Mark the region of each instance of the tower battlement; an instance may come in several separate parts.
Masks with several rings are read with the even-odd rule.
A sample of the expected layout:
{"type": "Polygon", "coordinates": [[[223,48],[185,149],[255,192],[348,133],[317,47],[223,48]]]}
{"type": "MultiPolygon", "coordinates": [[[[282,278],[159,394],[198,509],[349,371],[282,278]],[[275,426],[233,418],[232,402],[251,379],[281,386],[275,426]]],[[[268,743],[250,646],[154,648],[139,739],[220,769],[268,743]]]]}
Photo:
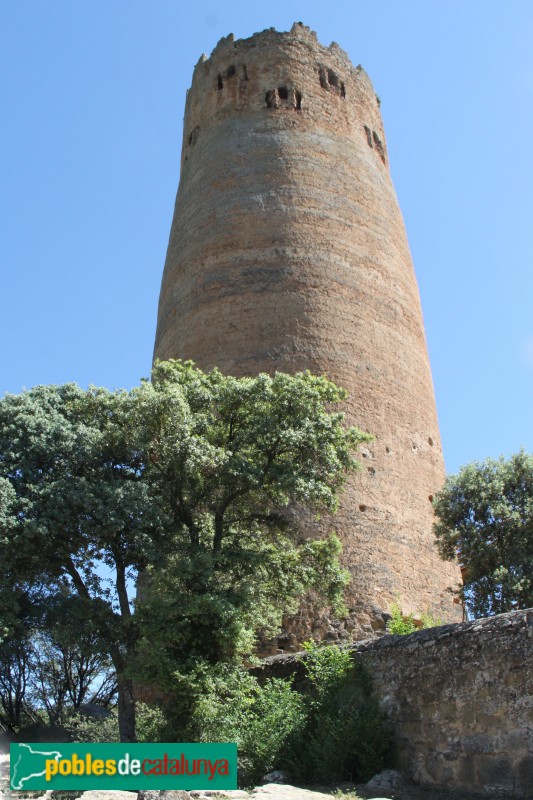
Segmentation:
{"type": "Polygon", "coordinates": [[[340,626],[308,609],[285,633],[285,648],[295,649],[302,637],[366,636],[381,629],[390,604],[399,600],[406,611],[430,611],[444,620],[457,620],[459,612],[446,588],[460,580],[455,566],[441,561],[434,545],[432,498],[444,481],[444,467],[418,290],[401,214],[390,178],[384,130],[378,102],[369,77],[335,43],[325,48],[310,29],[296,22],[290,32],[264,31],[242,41],[227,37],[197,63],[185,110],[181,174],[160,296],[155,357],[192,359],[203,369],[217,368],[236,376],[307,370],[327,376],[350,393],[345,406],[347,421],[375,435],[374,441],[361,452],[362,471],[349,479],[336,519],[325,521],[303,520],[310,534],[336,528],[343,542],[344,563],[354,579],[347,598],[351,616],[340,626]]]}
{"type": "Polygon", "coordinates": [[[305,46],[314,53],[319,49],[323,51],[325,57],[332,56],[343,64],[337,64],[347,71],[361,68],[354,68],[348,54],[334,41],[327,48],[319,43],[316,32],[301,22],[295,22],[289,32],[281,32],[272,27],[261,32],[258,32],[245,39],[235,40],[233,33],[219,40],[219,41],[209,57],[205,53],[200,57],[193,74],[193,83],[197,72],[201,66],[216,58],[230,56],[238,50],[242,53],[259,46],[267,47],[270,51],[279,43],[283,46],[293,44],[305,46]]]}
{"type": "Polygon", "coordinates": [[[279,32],[269,29],[245,39],[235,40],[232,34],[220,40],[210,57],[203,55],[195,67],[191,88],[188,92],[185,113],[182,158],[182,168],[189,158],[206,125],[213,125],[235,112],[262,113],[266,108],[273,112],[298,112],[290,122],[295,126],[303,124],[298,117],[337,128],[346,128],[365,139],[383,163],[387,164],[384,132],[377,98],[369,78],[361,66],[354,67],[346,53],[334,42],[328,48],[319,43],[315,32],[300,23],[295,23],[290,32],[279,32]]]}

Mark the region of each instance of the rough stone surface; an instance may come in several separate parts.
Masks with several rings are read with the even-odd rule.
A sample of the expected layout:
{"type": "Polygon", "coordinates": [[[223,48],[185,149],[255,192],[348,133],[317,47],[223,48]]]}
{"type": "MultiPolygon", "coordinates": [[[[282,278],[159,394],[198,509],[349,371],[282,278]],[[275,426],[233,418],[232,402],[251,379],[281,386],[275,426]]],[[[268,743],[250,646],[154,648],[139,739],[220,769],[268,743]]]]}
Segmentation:
{"type": "Polygon", "coordinates": [[[0,798],[4,797],[5,793],[9,786],[9,752],[0,752],[0,798]]]}
{"type": "Polygon", "coordinates": [[[191,791],[190,794],[193,799],[202,800],[205,798],[228,798],[228,800],[243,800],[250,797],[250,792],[243,790],[227,790],[223,792],[212,790],[207,790],[202,792],[191,791]]]}
{"type": "Polygon", "coordinates": [[[331,794],[327,794],[304,789],[285,784],[272,783],[254,789],[251,794],[251,800],[257,798],[261,800],[331,800],[331,794]]]}
{"type": "Polygon", "coordinates": [[[396,770],[387,769],[373,776],[366,784],[366,788],[371,791],[383,791],[391,792],[398,789],[402,782],[402,778],[401,773],[396,770]]]}
{"type": "MultiPolygon", "coordinates": [[[[520,798],[533,798],[533,610],[523,610],[460,624],[453,624],[419,631],[408,636],[387,636],[353,644],[353,658],[365,665],[373,679],[374,690],[393,725],[399,769],[416,784],[520,798]]],[[[296,656],[278,656],[265,660],[263,673],[270,676],[285,676],[294,672],[298,681],[300,665],[296,656]]]]}
{"type": "MultiPolygon", "coordinates": [[[[458,620],[460,612],[445,589],[460,582],[457,568],[440,560],[433,543],[431,498],[443,483],[444,467],[418,291],[403,222],[390,177],[385,135],[378,102],[369,77],[335,44],[322,47],[313,31],[296,23],[290,32],[265,31],[243,40],[222,39],[209,58],[203,57],[196,66],[186,105],[180,180],[160,296],[155,358],[192,358],[202,369],[220,368],[225,374],[252,375],[262,372],[309,370],[329,377],[348,390],[347,421],[375,435],[375,440],[361,452],[362,471],[350,480],[336,520],[323,522],[325,529],[337,528],[344,544],[344,563],[353,576],[348,619],[341,628],[309,608],[292,624],[288,623],[279,647],[291,651],[309,634],[334,641],[348,634],[361,639],[382,630],[391,603],[399,599],[405,611],[429,611],[446,621],[458,620]]],[[[306,518],[308,532],[321,530],[319,523],[306,518]]]]}
{"type": "MultiPolygon", "coordinates": [[[[84,800],[136,800],[137,796],[137,792],[114,790],[92,790],[81,793],[80,797],[84,800]]],[[[184,798],[183,800],[188,800],[188,798],[184,798]]]]}
{"type": "Polygon", "coordinates": [[[144,790],[137,793],[137,800],[191,800],[191,795],[188,791],[180,790],[144,790]]]}
{"type": "Polygon", "coordinates": [[[290,775],[286,771],[282,770],[275,770],[265,775],[262,780],[265,784],[270,783],[287,784],[290,779],[290,775]]]}
{"type": "MultiPolygon", "coordinates": [[[[137,800],[208,800],[216,798],[220,798],[220,800],[244,800],[250,797],[250,793],[243,790],[229,790],[225,791],[219,790],[206,790],[202,791],[198,790],[185,791],[181,790],[165,790],[157,791],[147,790],[138,792],[137,800]]],[[[86,799],[84,794],[83,800],[86,799]]],[[[114,798],[109,799],[114,800],[114,798]]]]}

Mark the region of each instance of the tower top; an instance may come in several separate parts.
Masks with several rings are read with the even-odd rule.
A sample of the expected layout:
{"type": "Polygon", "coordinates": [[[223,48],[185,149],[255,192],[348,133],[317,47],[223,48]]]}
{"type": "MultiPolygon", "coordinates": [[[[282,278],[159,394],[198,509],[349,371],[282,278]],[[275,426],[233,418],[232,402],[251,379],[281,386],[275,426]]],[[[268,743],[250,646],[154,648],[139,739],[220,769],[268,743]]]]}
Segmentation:
{"type": "MultiPolygon", "coordinates": [[[[281,126],[307,127],[316,131],[330,129],[334,137],[341,128],[352,136],[377,137],[368,143],[379,155],[381,166],[388,170],[385,140],[378,100],[369,77],[361,66],[354,67],[347,53],[334,42],[327,47],[319,43],[316,32],[296,21],[289,32],[279,32],[272,28],[243,39],[235,39],[232,33],[220,40],[209,57],[204,54],[196,64],[187,97],[184,125],[184,142],[181,164],[184,170],[199,136],[205,134],[206,127],[224,125],[231,116],[237,127],[245,114],[256,114],[256,125],[263,126],[266,109],[284,116],[284,112],[299,112],[288,120],[280,121],[281,126]]],[[[271,114],[269,124],[276,126],[275,114],[271,114]]]]}
{"type": "Polygon", "coordinates": [[[209,56],[203,53],[196,65],[195,72],[208,62],[222,55],[226,56],[231,53],[242,52],[260,45],[270,47],[274,44],[286,44],[292,41],[307,44],[310,49],[323,51],[324,55],[334,56],[337,60],[341,61],[346,69],[361,70],[361,66],[354,67],[347,53],[334,41],[327,47],[318,42],[317,33],[301,22],[294,22],[290,31],[277,31],[273,27],[254,33],[251,37],[236,40],[233,33],[221,38],[209,56]]]}

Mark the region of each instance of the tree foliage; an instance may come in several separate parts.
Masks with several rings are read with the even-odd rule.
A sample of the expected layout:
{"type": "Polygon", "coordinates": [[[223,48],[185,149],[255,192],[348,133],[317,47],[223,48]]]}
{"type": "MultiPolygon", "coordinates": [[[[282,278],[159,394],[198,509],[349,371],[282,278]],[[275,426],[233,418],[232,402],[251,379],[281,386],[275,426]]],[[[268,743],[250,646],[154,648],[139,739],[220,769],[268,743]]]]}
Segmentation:
{"type": "Polygon", "coordinates": [[[0,401],[0,477],[4,483],[0,522],[0,560],[5,566],[2,593],[4,608],[11,598],[37,592],[39,605],[57,605],[60,598],[69,597],[73,602],[62,604],[70,629],[81,629],[97,638],[101,651],[111,657],[119,681],[119,703],[125,740],[135,736],[132,732],[134,712],[131,681],[126,677],[126,666],[134,650],[136,632],[128,592],[128,576],[147,566],[162,535],[159,509],[151,502],[141,454],[133,447],[132,393],[92,389],[87,391],[71,384],[63,386],[39,386],[19,396],[8,395],[0,401]],[[102,568],[112,575],[109,579],[102,577],[102,568]]]}
{"type": "Polygon", "coordinates": [[[391,754],[391,732],[372,690],[371,680],[361,665],[354,664],[350,650],[334,646],[319,647],[313,643],[305,643],[306,654],[302,659],[305,675],[305,690],[300,680],[297,689],[291,679],[266,678],[251,674],[242,668],[220,664],[208,671],[192,704],[186,731],[189,741],[236,741],[238,746],[239,786],[253,786],[266,773],[274,769],[288,769],[295,779],[303,783],[320,783],[343,780],[364,781],[385,767],[391,754]]]}
{"type": "Polygon", "coordinates": [[[295,502],[313,512],[334,511],[347,473],[358,466],[352,453],[358,444],[370,438],[356,429],[343,429],[343,415],[328,410],[346,394],[324,378],[307,373],[235,379],[222,376],[217,370],[205,375],[189,366],[166,362],[157,365],[150,383],[144,383],[139,394],[139,412],[149,426],[151,488],[171,516],[173,548],[162,569],[148,569],[139,610],[138,674],[174,694],[175,707],[187,718],[191,683],[217,662],[235,663],[252,653],[258,634],[271,635],[279,629],[283,613],[296,611],[298,598],[312,588],[327,602],[339,605],[347,578],[338,561],[340,546],[336,536],[310,541],[290,511],[295,502]]]}
{"type": "Polygon", "coordinates": [[[440,553],[443,558],[451,560],[457,557],[463,568],[464,582],[461,595],[470,613],[475,616],[484,616],[533,606],[533,456],[521,451],[507,460],[503,458],[465,465],[457,475],[448,477],[443,489],[435,498],[434,507],[438,520],[434,528],[440,553]]]}
{"type": "Polygon", "coordinates": [[[386,627],[387,632],[393,635],[408,635],[420,629],[428,629],[443,624],[439,618],[436,618],[427,611],[414,613],[404,613],[399,603],[393,603],[390,607],[390,617],[387,622],[386,627]]]}
{"type": "Polygon", "coordinates": [[[339,568],[337,539],[307,541],[290,510],[296,502],[314,513],[334,510],[347,473],[358,466],[353,454],[357,445],[370,437],[354,428],[344,430],[342,414],[328,410],[346,394],[324,378],[306,374],[235,379],[197,370],[191,362],[157,363],[151,379],[129,392],[91,388],[85,391],[74,385],[37,387],[18,396],[8,395],[0,401],[0,560],[5,569],[0,590],[0,635],[17,624],[17,597],[38,593],[39,601],[59,609],[71,631],[80,626],[94,639],[96,649],[111,658],[118,679],[120,735],[125,742],[136,739],[132,675],[150,671],[149,679],[169,687],[204,664],[238,659],[251,652],[257,633],[274,630],[284,612],[295,609],[298,596],[312,588],[328,602],[339,604],[347,575],[339,568]],[[133,605],[130,590],[139,575],[144,576],[140,599],[133,605]]]}
{"type": "Polygon", "coordinates": [[[84,708],[98,706],[105,709],[114,703],[116,692],[116,680],[108,658],[93,648],[93,643],[85,639],[82,632],[78,641],[62,642],[56,639],[46,630],[28,628],[4,640],[0,645],[0,726],[16,733],[27,724],[36,723],[44,725],[64,725],[73,714],[84,708]]]}
{"type": "Polygon", "coordinates": [[[369,674],[361,664],[354,662],[350,650],[336,646],[321,646],[309,641],[305,646],[306,652],[303,662],[310,688],[304,695],[306,721],[293,747],[292,766],[301,781],[331,782],[335,780],[366,781],[385,767],[391,755],[391,732],[386,720],[386,716],[373,692],[372,682],[369,674]]]}
{"type": "Polygon", "coordinates": [[[291,680],[267,679],[263,682],[242,667],[219,665],[210,670],[201,692],[197,694],[192,705],[186,730],[188,740],[205,742],[222,741],[236,742],[238,750],[238,770],[239,786],[255,786],[268,771],[287,765],[287,752],[292,749],[295,738],[301,734],[306,720],[304,701],[301,695],[293,689],[291,680]]]}

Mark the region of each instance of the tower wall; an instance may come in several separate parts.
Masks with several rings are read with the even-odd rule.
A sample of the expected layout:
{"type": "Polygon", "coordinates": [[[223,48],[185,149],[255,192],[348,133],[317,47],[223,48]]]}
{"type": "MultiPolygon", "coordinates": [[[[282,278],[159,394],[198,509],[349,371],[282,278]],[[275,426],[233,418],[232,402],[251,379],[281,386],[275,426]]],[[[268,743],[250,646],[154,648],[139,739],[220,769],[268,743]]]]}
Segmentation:
{"type": "MultiPolygon", "coordinates": [[[[405,610],[429,610],[446,620],[456,620],[459,612],[446,588],[458,582],[457,568],[440,560],[433,542],[431,497],[443,484],[444,468],[418,290],[400,211],[390,178],[385,137],[378,102],[369,77],[335,44],[324,48],[310,29],[296,23],[288,34],[268,30],[243,40],[222,39],[210,57],[197,63],[186,103],[180,180],[161,291],[155,349],[155,358],[191,358],[204,370],[216,366],[229,375],[252,375],[262,372],[310,370],[325,375],[348,390],[347,421],[374,434],[375,440],[361,452],[363,471],[350,479],[338,516],[326,524],[338,531],[344,546],[344,563],[353,576],[348,598],[350,617],[345,626],[361,637],[381,628],[391,602],[399,601],[405,610]]],[[[342,636],[328,620],[309,609],[286,634],[287,646],[295,646],[300,635],[342,636]]]]}

